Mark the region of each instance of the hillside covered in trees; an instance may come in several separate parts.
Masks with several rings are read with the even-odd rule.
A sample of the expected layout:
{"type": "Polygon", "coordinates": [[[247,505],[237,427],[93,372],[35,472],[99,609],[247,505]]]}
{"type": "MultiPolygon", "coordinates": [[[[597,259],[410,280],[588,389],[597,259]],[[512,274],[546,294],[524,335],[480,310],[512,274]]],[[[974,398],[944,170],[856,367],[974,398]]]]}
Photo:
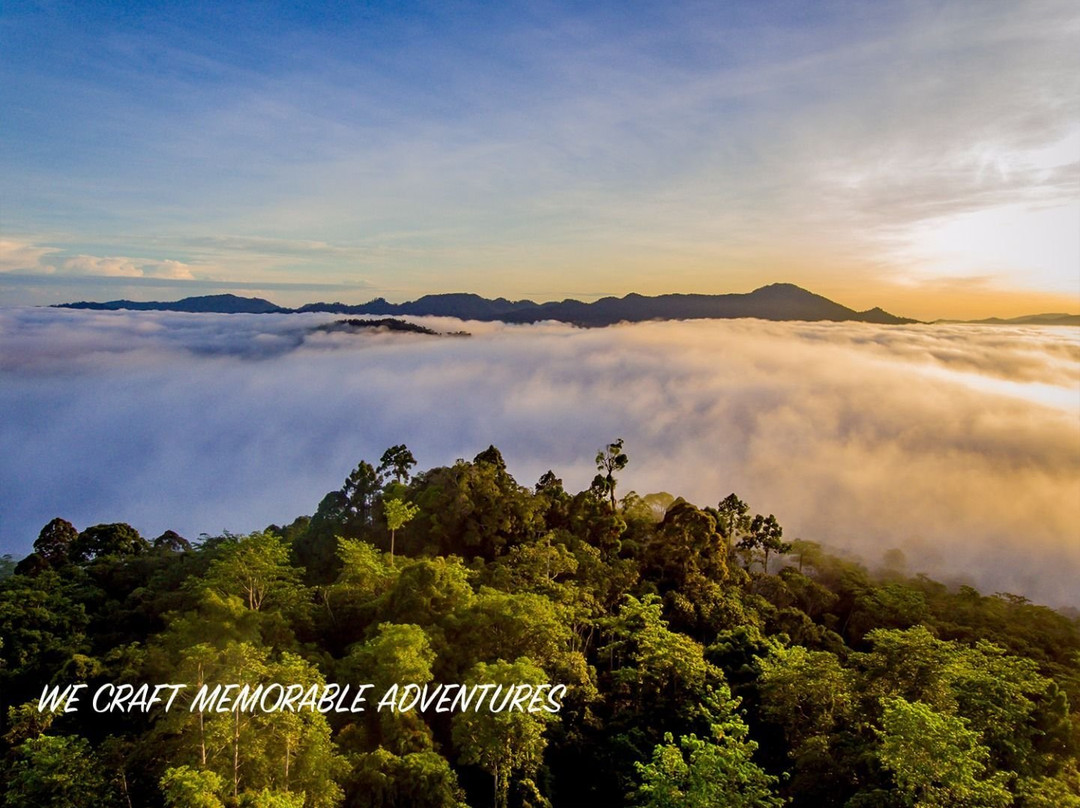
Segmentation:
{"type": "Polygon", "coordinates": [[[756,514],[734,493],[702,507],[665,494],[639,495],[619,489],[619,473],[630,462],[620,439],[597,453],[597,476],[588,490],[570,493],[551,471],[530,488],[516,483],[494,446],[470,460],[419,472],[406,446],[389,448],[378,465],[364,461],[306,517],[248,535],[204,536],[195,544],[170,531],[150,541],[122,522],[78,529],[59,517],[43,527],[32,554],[7,568],[0,584],[0,697],[2,704],[0,787],[4,806],[130,806],[291,808],[421,806],[1009,806],[1043,808],[1080,805],[1080,624],[1073,618],[1008,594],[986,595],[906,574],[901,560],[872,572],[813,543],[790,539],[772,515],[756,514]],[[190,689],[205,683],[371,683],[376,693],[404,684],[566,685],[559,710],[261,711],[190,709],[190,689]],[[43,686],[187,683],[177,709],[40,711],[43,686]]]}

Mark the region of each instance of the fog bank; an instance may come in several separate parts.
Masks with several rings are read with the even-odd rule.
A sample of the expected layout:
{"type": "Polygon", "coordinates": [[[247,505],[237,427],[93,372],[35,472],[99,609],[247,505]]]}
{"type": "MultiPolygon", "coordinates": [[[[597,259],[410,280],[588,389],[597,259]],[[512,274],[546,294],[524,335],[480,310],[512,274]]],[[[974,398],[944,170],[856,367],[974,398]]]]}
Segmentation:
{"type": "Polygon", "coordinates": [[[418,318],[435,329],[471,331],[470,339],[396,334],[310,334],[328,315],[225,315],[22,309],[0,309],[0,551],[23,556],[46,521],[61,515],[80,528],[103,521],[128,521],[150,538],[171,527],[184,535],[251,530],[313,512],[322,494],[337,487],[361,458],[376,461],[386,446],[406,442],[424,468],[470,457],[494,442],[521,484],[530,485],[550,467],[575,491],[589,484],[595,450],[616,437],[624,437],[630,459],[619,492],[666,490],[705,506],[735,490],[756,511],[776,514],[788,537],[813,539],[858,552],[872,562],[892,546],[904,549],[911,567],[938,577],[963,577],[986,591],[1010,590],[1053,605],[1080,603],[1080,338],[1075,330],[1022,327],[769,323],[750,320],[649,323],[583,331],[564,325],[513,326],[418,318]]]}

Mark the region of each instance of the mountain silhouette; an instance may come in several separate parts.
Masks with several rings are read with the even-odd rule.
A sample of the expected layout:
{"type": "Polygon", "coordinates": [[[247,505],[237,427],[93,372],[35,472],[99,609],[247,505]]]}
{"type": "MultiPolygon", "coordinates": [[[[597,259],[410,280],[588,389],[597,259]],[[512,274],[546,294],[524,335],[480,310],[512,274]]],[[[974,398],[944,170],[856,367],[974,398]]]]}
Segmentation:
{"type": "Polygon", "coordinates": [[[99,303],[84,302],[64,304],[60,307],[101,310],[158,310],[191,312],[254,313],[323,312],[348,315],[413,316],[444,316],[470,320],[528,323],[550,320],[585,326],[603,326],[617,323],[657,320],[756,318],[768,320],[833,321],[856,321],[883,324],[913,323],[918,321],[893,315],[877,307],[859,312],[792,284],[775,283],[750,292],[714,295],[698,294],[671,294],[648,296],[632,293],[620,298],[605,297],[590,303],[569,299],[557,302],[536,303],[530,300],[488,299],[475,294],[461,293],[426,295],[414,301],[396,304],[379,297],[363,304],[311,303],[292,310],[259,298],[247,298],[226,294],[187,298],[170,303],[121,300],[99,303]]]}

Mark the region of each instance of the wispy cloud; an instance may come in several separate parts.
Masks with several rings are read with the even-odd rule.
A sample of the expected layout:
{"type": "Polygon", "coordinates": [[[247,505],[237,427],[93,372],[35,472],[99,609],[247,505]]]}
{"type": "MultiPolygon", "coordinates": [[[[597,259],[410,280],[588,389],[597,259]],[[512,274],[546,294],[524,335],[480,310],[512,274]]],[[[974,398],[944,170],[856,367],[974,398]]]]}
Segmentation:
{"type": "MultiPolygon", "coordinates": [[[[553,324],[525,327],[467,323],[472,339],[312,334],[307,330],[326,316],[136,314],[16,309],[0,313],[0,487],[6,492],[2,542],[8,550],[24,552],[42,525],[58,514],[80,525],[125,519],[150,535],[171,527],[189,536],[226,529],[247,530],[310,512],[361,458],[376,459],[386,446],[406,442],[424,466],[453,462],[494,443],[502,449],[515,476],[528,485],[551,467],[575,489],[589,485],[595,449],[617,436],[626,438],[631,460],[620,488],[642,492],[664,489],[707,505],[736,490],[758,511],[776,513],[789,535],[820,539],[875,559],[888,547],[904,547],[913,566],[939,577],[966,578],[987,589],[1017,591],[1047,602],[1076,604],[1080,466],[1080,342],[1072,331],[1028,328],[938,327],[882,328],[864,325],[727,322],[657,323],[584,331],[553,324]]],[[[462,328],[458,321],[431,321],[435,327],[462,328]]]]}

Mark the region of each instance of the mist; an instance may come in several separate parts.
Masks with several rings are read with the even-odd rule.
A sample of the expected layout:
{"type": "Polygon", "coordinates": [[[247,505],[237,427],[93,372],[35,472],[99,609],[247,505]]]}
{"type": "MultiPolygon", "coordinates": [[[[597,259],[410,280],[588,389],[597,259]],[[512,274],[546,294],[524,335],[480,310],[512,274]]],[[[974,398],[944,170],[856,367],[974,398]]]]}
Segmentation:
{"type": "Polygon", "coordinates": [[[472,332],[469,338],[311,332],[332,315],[226,315],[12,308],[0,312],[0,552],[25,556],[42,526],[57,515],[81,528],[101,522],[127,521],[151,538],[170,528],[186,536],[249,531],[313,512],[324,493],[337,488],[361,459],[376,461],[387,446],[405,442],[424,468],[469,458],[494,443],[519,482],[531,486],[549,467],[574,491],[590,484],[596,450],[623,437],[631,462],[619,480],[619,493],[666,491],[709,506],[735,491],[757,512],[775,514],[789,538],[815,539],[875,564],[886,549],[901,548],[911,570],[970,583],[987,592],[1010,591],[1054,606],[1080,604],[1080,334],[1064,329],[945,325],[884,327],[862,324],[770,323],[752,320],[647,323],[586,330],[560,324],[519,326],[412,317],[435,330],[472,332]]]}

